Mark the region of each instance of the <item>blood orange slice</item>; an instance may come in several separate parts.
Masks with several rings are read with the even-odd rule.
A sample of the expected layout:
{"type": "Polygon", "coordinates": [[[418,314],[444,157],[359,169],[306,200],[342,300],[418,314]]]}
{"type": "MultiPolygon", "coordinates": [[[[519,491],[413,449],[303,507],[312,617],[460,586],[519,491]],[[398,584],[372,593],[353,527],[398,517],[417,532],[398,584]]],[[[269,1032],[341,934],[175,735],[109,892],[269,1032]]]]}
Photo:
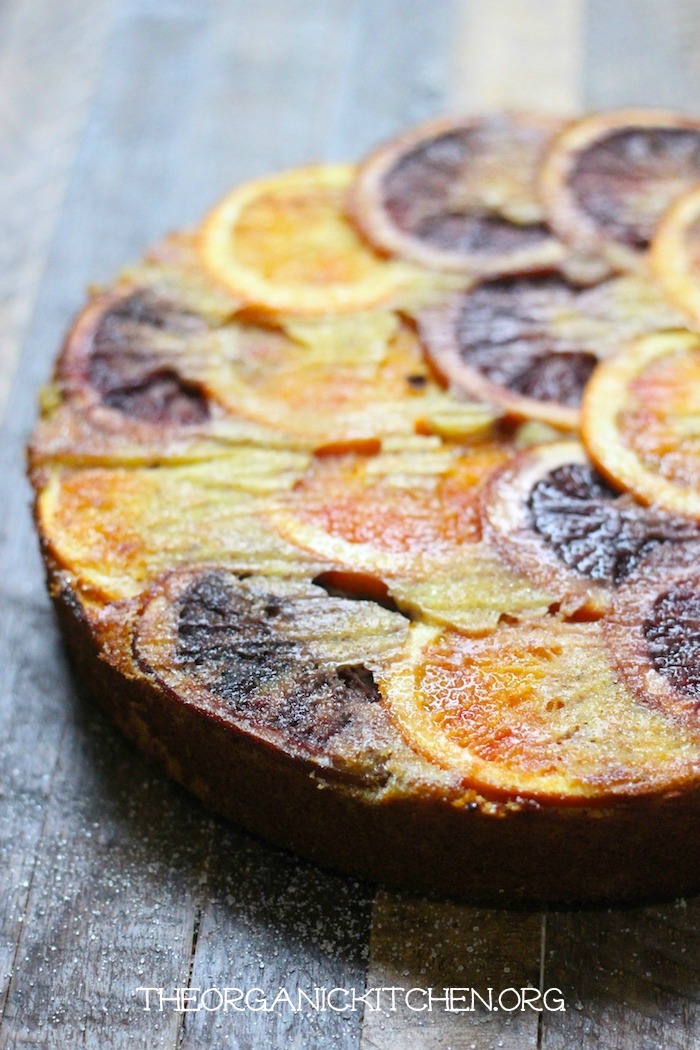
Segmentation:
{"type": "Polygon", "coordinates": [[[485,404],[456,402],[437,383],[425,361],[421,345],[413,329],[391,311],[383,310],[323,319],[296,321],[286,317],[284,327],[273,328],[233,323],[219,334],[228,363],[211,378],[218,395],[231,412],[305,441],[313,448],[335,448],[379,441],[387,435],[432,433],[461,438],[487,428],[497,415],[485,404]]]}
{"type": "Polygon", "coordinates": [[[575,429],[579,421],[579,408],[584,388],[597,362],[635,335],[683,324],[682,315],[671,307],[653,283],[641,275],[616,277],[586,288],[575,285],[562,274],[512,276],[482,282],[419,313],[420,334],[437,369],[460,391],[495,404],[511,416],[541,420],[562,429],[575,429]]]}
{"type": "Polygon", "coordinates": [[[541,187],[548,220],[553,228],[565,241],[586,252],[602,253],[616,266],[637,266],[640,254],[648,248],[658,220],[673,200],[700,180],[700,121],[680,114],[658,110],[630,109],[589,116],[572,123],[556,138],[541,168],[541,187]]]}
{"type": "Polygon", "coordinates": [[[605,625],[610,651],[622,675],[641,701],[666,713],[697,734],[700,730],[700,543],[689,543],[676,548],[659,550],[627,580],[616,596],[613,611],[605,625]]]}
{"type": "Polygon", "coordinates": [[[557,595],[535,585],[529,577],[507,563],[491,545],[483,542],[478,502],[484,483],[508,457],[508,448],[503,441],[488,439],[446,449],[425,438],[422,443],[373,456],[344,455],[317,460],[289,493],[266,513],[285,540],[316,556],[333,562],[346,574],[346,589],[364,591],[369,597],[387,593],[409,614],[475,634],[492,631],[503,615],[514,618],[543,616],[557,595]]]}
{"type": "Polygon", "coordinates": [[[318,555],[364,570],[393,573],[419,572],[422,560],[440,561],[461,546],[481,539],[477,497],[480,488],[489,474],[509,457],[505,444],[494,439],[475,443],[471,448],[443,449],[427,440],[416,446],[372,456],[352,454],[324,457],[315,461],[274,513],[274,520],[285,538],[318,555]]]}
{"type": "Polygon", "coordinates": [[[589,453],[596,464],[615,486],[629,490],[640,500],[695,519],[700,518],[700,336],[687,331],[679,330],[640,337],[621,352],[600,365],[593,375],[585,392],[582,420],[582,437],[589,453]]]}
{"type": "Polygon", "coordinates": [[[301,453],[244,447],[232,449],[226,459],[180,466],[128,469],[115,467],[75,469],[55,467],[48,474],[35,508],[36,519],[50,541],[48,548],[53,564],[80,581],[81,592],[106,601],[127,598],[141,592],[147,582],[162,572],[183,563],[220,564],[242,572],[259,572],[270,575],[312,575],[329,566],[284,543],[276,531],[266,525],[259,511],[280,489],[289,488],[303,471],[309,457],[301,453]]]}
{"type": "Polygon", "coordinates": [[[545,224],[536,186],[537,167],[552,136],[563,124],[553,119],[512,114],[494,115],[471,120],[441,120],[422,125],[380,146],[360,167],[351,198],[352,215],[367,238],[381,250],[429,267],[484,274],[543,268],[559,261],[564,252],[545,224]]]}
{"type": "Polygon", "coordinates": [[[525,450],[491,476],[481,496],[485,533],[507,561],[539,585],[559,595],[562,612],[583,617],[600,615],[609,606],[614,589],[654,550],[662,545],[683,543],[700,535],[697,525],[683,518],[639,503],[630,496],[613,489],[594,468],[579,442],[557,442],[525,450]]]}

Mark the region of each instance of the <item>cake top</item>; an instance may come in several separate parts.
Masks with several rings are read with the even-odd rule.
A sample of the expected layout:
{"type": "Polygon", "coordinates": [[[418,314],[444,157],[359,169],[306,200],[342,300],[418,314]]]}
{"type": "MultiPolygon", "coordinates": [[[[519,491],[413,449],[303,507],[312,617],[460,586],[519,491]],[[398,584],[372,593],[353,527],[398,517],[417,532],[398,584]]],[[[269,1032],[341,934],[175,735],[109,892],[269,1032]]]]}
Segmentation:
{"type": "Polygon", "coordinates": [[[591,804],[694,787],[700,771],[700,605],[697,555],[700,550],[700,267],[696,245],[700,207],[700,121],[661,111],[631,110],[565,121],[512,113],[430,122],[383,145],[358,165],[317,165],[258,180],[231,191],[192,232],[172,235],[90,300],[69,332],[29,451],[37,517],[51,572],[78,595],[106,655],[126,674],[147,674],[186,701],[210,706],[279,750],[374,793],[429,790],[510,805],[591,804]]]}

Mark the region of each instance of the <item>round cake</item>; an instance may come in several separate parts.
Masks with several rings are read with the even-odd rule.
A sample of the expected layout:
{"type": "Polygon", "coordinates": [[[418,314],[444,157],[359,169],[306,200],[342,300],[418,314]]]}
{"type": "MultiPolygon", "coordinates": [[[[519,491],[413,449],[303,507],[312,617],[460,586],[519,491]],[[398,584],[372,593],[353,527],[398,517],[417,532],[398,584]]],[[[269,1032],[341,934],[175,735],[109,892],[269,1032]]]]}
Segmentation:
{"type": "Polygon", "coordinates": [[[700,120],[656,110],[628,110],[569,121],[512,113],[436,121],[405,132],[356,165],[316,165],[257,180],[234,190],[192,231],[170,235],[106,288],[95,289],[67,335],[28,451],[36,517],[50,593],[79,676],[119,726],[151,759],[221,813],[273,842],[347,873],[460,899],[504,902],[616,900],[688,893],[700,888],[700,254],[700,120]]]}

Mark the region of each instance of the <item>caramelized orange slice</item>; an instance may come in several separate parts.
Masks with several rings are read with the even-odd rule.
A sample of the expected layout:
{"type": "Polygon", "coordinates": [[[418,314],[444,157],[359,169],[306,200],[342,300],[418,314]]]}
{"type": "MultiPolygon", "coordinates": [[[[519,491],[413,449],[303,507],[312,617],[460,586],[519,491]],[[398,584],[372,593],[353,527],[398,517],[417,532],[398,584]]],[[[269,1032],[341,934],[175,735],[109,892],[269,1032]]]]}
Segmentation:
{"type": "Polygon", "coordinates": [[[316,460],[275,512],[274,520],[285,538],[317,554],[365,571],[412,572],[425,559],[440,560],[464,544],[481,539],[477,497],[482,483],[509,455],[503,442],[487,440],[467,449],[446,449],[427,444],[374,456],[355,455],[333,456],[316,460]]]}
{"type": "Polygon", "coordinates": [[[651,248],[651,263],[655,274],[669,298],[689,315],[696,323],[700,323],[700,186],[680,197],[665,214],[658,226],[651,248]]]}
{"type": "Polygon", "coordinates": [[[617,355],[602,363],[594,373],[585,392],[582,422],[582,437],[591,458],[616,487],[627,489],[640,500],[692,518],[700,518],[700,336],[687,331],[679,330],[640,337],[617,355]]]}
{"type": "Polygon", "coordinates": [[[97,296],[81,314],[70,332],[57,366],[56,377],[61,395],[79,402],[85,411],[97,407],[117,413],[122,422],[166,428],[190,427],[204,424],[211,417],[212,407],[203,387],[185,374],[195,358],[207,355],[205,338],[210,330],[209,319],[183,305],[182,301],[147,286],[135,287],[127,285],[120,290],[97,296]]]}
{"type": "Polygon", "coordinates": [[[590,287],[579,287],[562,274],[511,276],[483,282],[419,313],[420,334],[436,367],[459,391],[494,404],[513,417],[540,420],[565,430],[578,427],[580,402],[585,384],[599,359],[609,356],[625,340],[642,333],[683,324],[683,316],[669,305],[657,287],[644,276],[630,275],[609,279],[590,287]]]}
{"type": "Polygon", "coordinates": [[[416,276],[405,267],[385,260],[361,239],[345,214],[345,198],[355,170],[346,164],[302,168],[248,183],[230,193],[206,218],[201,229],[200,247],[202,260],[212,277],[249,305],[275,312],[310,315],[365,309],[388,300],[416,276]]]}
{"type": "Polygon", "coordinates": [[[599,616],[610,604],[613,591],[656,547],[700,538],[700,528],[686,519],[638,503],[628,494],[613,490],[593,467],[579,442],[557,442],[524,451],[491,476],[481,494],[485,533],[506,560],[536,583],[558,595],[562,612],[582,618],[599,616]]]}
{"type": "Polygon", "coordinates": [[[487,795],[528,797],[560,805],[653,792],[678,785],[698,774],[697,745],[661,712],[639,702],[618,675],[605,645],[599,623],[565,623],[549,618],[536,623],[504,625],[481,639],[414,624],[406,653],[380,683],[388,705],[407,742],[436,763],[462,776],[465,783],[487,795]]]}
{"type": "Polygon", "coordinates": [[[342,588],[360,591],[373,598],[388,594],[401,608],[414,616],[476,634],[492,630],[504,614],[514,618],[543,616],[557,595],[535,585],[527,575],[508,565],[492,546],[482,542],[478,498],[484,483],[508,456],[507,446],[499,440],[474,441],[470,446],[441,447],[425,439],[423,444],[401,448],[375,456],[340,455],[316,461],[294,487],[266,512],[284,539],[316,557],[335,562],[346,576],[336,581],[342,588]]]}
{"type": "Polygon", "coordinates": [[[107,601],[136,595],[155,575],[183,563],[202,564],[212,562],[242,571],[274,575],[307,576],[329,566],[284,543],[259,515],[260,508],[283,488],[290,488],[308,461],[304,454],[242,447],[231,450],[226,459],[178,467],[143,468],[128,470],[117,468],[53,469],[37,499],[36,516],[54,563],[72,575],[79,590],[107,601]]]}
{"type": "MultiPolygon", "coordinates": [[[[149,274],[144,266],[140,283],[132,284],[125,278],[110,291],[95,295],[72,325],[56,367],[53,383],[43,393],[41,422],[30,447],[32,465],[47,461],[117,465],[191,462],[225,455],[230,447],[244,441],[282,443],[270,420],[260,424],[230,412],[217,390],[232,353],[229,339],[222,335],[233,330],[228,315],[196,294],[183,298],[163,275],[163,264],[158,262],[149,274]]],[[[238,325],[239,341],[257,331],[238,325]]]]}
{"type": "Polygon", "coordinates": [[[464,437],[490,426],[496,414],[484,404],[456,402],[435,380],[425,362],[422,348],[414,331],[389,310],[302,321],[286,318],[284,328],[270,329],[247,325],[231,325],[219,333],[229,365],[217,371],[210,379],[217,395],[232,413],[308,441],[312,447],[323,448],[374,442],[393,434],[435,433],[449,437],[464,437]]]}
{"type": "Polygon", "coordinates": [[[625,583],[616,596],[612,614],[604,625],[610,651],[620,673],[639,699],[654,709],[661,710],[697,735],[700,731],[700,542],[657,550],[625,583]]]}
{"type": "Polygon", "coordinates": [[[379,147],[361,164],[352,194],[352,215],[362,231],[379,249],[428,267],[480,274],[537,269],[559,262],[564,252],[545,224],[536,186],[536,171],[551,137],[562,126],[560,121],[534,116],[495,114],[472,120],[440,120],[417,127],[379,147]]]}
{"type": "Polygon", "coordinates": [[[614,266],[634,266],[651,241],[658,220],[673,200],[700,180],[700,121],[676,113],[657,110],[631,109],[591,115],[571,123],[555,140],[542,166],[540,183],[548,221],[559,236],[583,252],[603,253],[614,266]]]}

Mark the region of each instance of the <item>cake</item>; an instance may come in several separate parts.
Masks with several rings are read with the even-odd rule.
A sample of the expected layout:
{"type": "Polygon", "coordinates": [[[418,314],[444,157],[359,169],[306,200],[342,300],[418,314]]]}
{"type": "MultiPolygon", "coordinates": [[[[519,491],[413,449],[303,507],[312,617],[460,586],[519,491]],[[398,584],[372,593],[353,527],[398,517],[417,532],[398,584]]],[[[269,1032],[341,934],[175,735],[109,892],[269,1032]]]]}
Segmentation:
{"type": "Polygon", "coordinates": [[[106,287],[93,290],[67,334],[28,450],[36,520],[49,588],[78,677],[126,735],[155,763],[221,813],[272,842],[355,876],[460,899],[499,902],[624,900],[694,892],[700,885],[700,341],[697,331],[700,271],[694,247],[700,177],[700,120],[655,110],[627,110],[568,121],[510,113],[431,122],[397,136],[356,165],[315,165],[249,183],[230,192],[193,231],[171,234],[106,287]]]}

